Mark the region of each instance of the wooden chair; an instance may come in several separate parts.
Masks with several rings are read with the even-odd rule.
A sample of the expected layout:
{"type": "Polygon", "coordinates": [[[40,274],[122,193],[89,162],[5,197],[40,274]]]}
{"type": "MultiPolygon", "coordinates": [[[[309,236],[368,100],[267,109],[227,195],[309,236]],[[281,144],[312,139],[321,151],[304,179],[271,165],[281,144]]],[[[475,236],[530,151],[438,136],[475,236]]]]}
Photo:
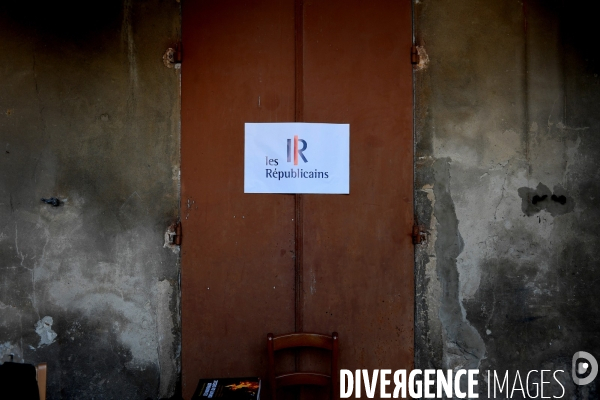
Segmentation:
{"type": "Polygon", "coordinates": [[[330,399],[338,399],[337,393],[339,389],[338,350],[338,336],[337,332],[333,332],[331,336],[313,333],[296,333],[274,336],[271,332],[267,336],[269,378],[272,394],[272,400],[277,400],[277,389],[281,387],[303,385],[310,385],[330,387],[330,399]],[[317,348],[327,350],[331,352],[331,371],[330,375],[313,372],[297,372],[275,375],[275,352],[283,349],[304,348],[302,347],[317,348]]]}

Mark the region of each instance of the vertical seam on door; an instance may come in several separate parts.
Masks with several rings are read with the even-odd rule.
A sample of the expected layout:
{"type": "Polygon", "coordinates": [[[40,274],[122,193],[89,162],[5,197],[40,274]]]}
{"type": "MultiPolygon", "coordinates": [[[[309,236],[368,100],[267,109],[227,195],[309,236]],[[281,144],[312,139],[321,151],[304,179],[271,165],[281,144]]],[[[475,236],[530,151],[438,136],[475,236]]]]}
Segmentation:
{"type": "MultiPolygon", "coordinates": [[[[295,275],[295,332],[303,332],[303,308],[304,304],[303,287],[303,199],[301,194],[295,194],[295,210],[294,214],[295,230],[295,267],[294,271],[295,275]]],[[[304,13],[303,4],[303,0],[295,0],[294,20],[295,26],[295,122],[303,122],[304,118],[303,66],[304,57],[303,38],[303,17],[304,13]]]]}

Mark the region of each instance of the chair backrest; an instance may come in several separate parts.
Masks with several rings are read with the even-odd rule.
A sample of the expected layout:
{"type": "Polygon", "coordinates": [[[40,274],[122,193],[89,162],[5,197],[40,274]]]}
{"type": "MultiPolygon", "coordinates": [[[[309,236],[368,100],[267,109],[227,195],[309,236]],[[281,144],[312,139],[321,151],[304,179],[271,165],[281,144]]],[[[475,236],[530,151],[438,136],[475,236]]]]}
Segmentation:
{"type": "Polygon", "coordinates": [[[331,336],[313,333],[294,333],[276,336],[271,333],[267,335],[269,378],[273,400],[277,400],[277,390],[279,387],[303,385],[307,385],[326,386],[330,387],[330,399],[338,399],[337,392],[339,390],[338,351],[338,345],[339,341],[337,332],[333,332],[331,336]],[[313,372],[297,372],[275,375],[275,351],[286,349],[303,348],[301,347],[317,348],[326,350],[331,352],[331,371],[330,375],[313,372]]]}

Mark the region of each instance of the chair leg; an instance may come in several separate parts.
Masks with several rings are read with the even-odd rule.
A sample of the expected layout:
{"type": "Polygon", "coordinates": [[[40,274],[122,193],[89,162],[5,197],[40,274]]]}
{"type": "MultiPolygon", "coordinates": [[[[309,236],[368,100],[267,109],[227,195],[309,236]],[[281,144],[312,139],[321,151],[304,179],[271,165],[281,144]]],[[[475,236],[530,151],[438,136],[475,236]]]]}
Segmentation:
{"type": "Polygon", "coordinates": [[[339,383],[339,368],[338,364],[339,354],[339,336],[337,332],[332,332],[332,347],[331,380],[332,384],[331,391],[331,399],[336,400],[339,398],[339,392],[340,388],[339,383]]]}
{"type": "Polygon", "coordinates": [[[273,341],[274,336],[271,332],[267,335],[268,359],[268,363],[269,385],[271,390],[271,394],[272,400],[277,400],[277,390],[275,378],[274,352],[274,348],[273,341]]]}
{"type": "Polygon", "coordinates": [[[37,365],[36,366],[36,371],[40,400],[46,400],[46,396],[47,374],[47,363],[41,363],[37,365]]]}

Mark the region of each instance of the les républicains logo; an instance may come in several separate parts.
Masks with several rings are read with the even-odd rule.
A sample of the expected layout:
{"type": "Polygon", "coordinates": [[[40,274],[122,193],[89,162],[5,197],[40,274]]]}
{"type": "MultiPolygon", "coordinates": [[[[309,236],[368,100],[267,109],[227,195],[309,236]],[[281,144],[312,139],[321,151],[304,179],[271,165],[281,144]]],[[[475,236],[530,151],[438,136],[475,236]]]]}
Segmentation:
{"type": "Polygon", "coordinates": [[[308,161],[303,153],[307,148],[307,143],[304,139],[299,139],[297,135],[295,135],[293,141],[293,152],[292,149],[292,139],[287,139],[287,162],[291,162],[293,153],[293,157],[294,165],[298,165],[298,157],[300,156],[305,163],[309,162],[308,161]],[[302,143],[303,146],[300,150],[298,146],[299,142],[302,143]]]}
{"type": "MultiPolygon", "coordinates": [[[[310,170],[306,170],[302,168],[292,168],[288,170],[278,170],[279,162],[279,158],[272,158],[268,156],[265,156],[265,162],[267,166],[273,168],[265,168],[266,178],[272,178],[280,180],[285,179],[294,179],[298,178],[315,179],[329,179],[329,171],[319,171],[318,169],[310,170]]],[[[296,134],[293,139],[287,139],[287,162],[297,166],[300,159],[305,163],[308,163],[308,160],[304,153],[308,147],[307,141],[299,138],[296,134]],[[301,143],[302,147],[299,146],[301,143]]]]}
{"type": "MultiPolygon", "coordinates": [[[[472,369],[468,370],[462,369],[455,371],[451,370],[417,369],[413,370],[409,373],[405,370],[398,370],[394,371],[385,369],[374,370],[370,374],[368,370],[358,370],[354,371],[340,369],[340,398],[361,398],[363,388],[367,398],[373,398],[378,394],[380,398],[425,398],[479,398],[478,379],[479,370],[472,369]],[[461,380],[466,380],[467,385],[461,385],[461,380]],[[376,391],[378,383],[380,391],[376,391]]],[[[532,370],[523,375],[517,370],[513,375],[507,371],[503,375],[489,369],[486,373],[487,389],[487,397],[507,399],[518,398],[552,398],[559,399],[563,398],[566,392],[558,374],[564,374],[565,370],[532,370]],[[552,378],[560,387],[563,393],[549,393],[552,378]]],[[[586,385],[594,381],[598,373],[598,362],[591,354],[580,350],[573,355],[571,376],[576,385],[586,385]]]]}

